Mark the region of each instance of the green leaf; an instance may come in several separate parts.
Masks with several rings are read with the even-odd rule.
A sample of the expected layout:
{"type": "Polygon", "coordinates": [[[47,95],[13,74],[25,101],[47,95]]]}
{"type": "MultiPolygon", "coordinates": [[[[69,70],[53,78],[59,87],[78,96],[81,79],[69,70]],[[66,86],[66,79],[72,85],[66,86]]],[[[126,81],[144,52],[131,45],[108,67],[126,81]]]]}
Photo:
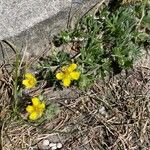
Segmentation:
{"type": "Polygon", "coordinates": [[[56,105],[54,104],[50,104],[46,109],[45,116],[46,120],[47,118],[48,120],[53,118],[54,117],[60,112],[60,108],[56,105]]]}
{"type": "Polygon", "coordinates": [[[150,35],[146,34],[148,33],[142,32],[138,34],[137,37],[137,41],[140,42],[138,41],[143,42],[144,42],[150,38],[150,35]]]}
{"type": "Polygon", "coordinates": [[[91,76],[87,76],[82,74],[79,81],[79,88],[84,89],[89,88],[87,87],[91,86],[92,81],[93,83],[93,78],[91,76]]]}
{"type": "Polygon", "coordinates": [[[71,41],[71,39],[70,34],[72,34],[66,31],[63,32],[61,32],[61,38],[63,43],[67,43],[71,41]]]}
{"type": "Polygon", "coordinates": [[[150,12],[146,17],[145,15],[142,21],[142,22],[144,26],[145,27],[149,29],[150,29],[150,12]]]}

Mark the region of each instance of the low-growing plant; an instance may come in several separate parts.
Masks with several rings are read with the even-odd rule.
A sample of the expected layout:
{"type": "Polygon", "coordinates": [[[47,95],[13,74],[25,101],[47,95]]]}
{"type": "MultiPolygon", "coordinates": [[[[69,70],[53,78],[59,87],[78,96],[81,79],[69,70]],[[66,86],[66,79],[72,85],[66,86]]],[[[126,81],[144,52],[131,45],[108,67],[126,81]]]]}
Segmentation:
{"type": "Polygon", "coordinates": [[[113,74],[115,75],[119,73],[124,69],[127,69],[132,67],[136,59],[140,56],[142,47],[143,47],[145,42],[149,40],[149,35],[142,28],[146,29],[148,25],[147,25],[149,14],[147,14],[147,10],[150,4],[145,1],[145,2],[132,5],[124,5],[120,6],[117,10],[112,11],[111,12],[107,6],[105,6],[97,11],[95,15],[87,15],[82,18],[76,26],[77,27],[73,30],[64,31],[58,36],[63,44],[69,42],[75,43],[75,42],[79,45],[80,49],[77,53],[78,53],[77,57],[72,58],[78,63],[81,68],[83,76],[82,80],[87,87],[83,78],[87,79],[88,77],[87,83],[89,83],[89,80],[95,80],[101,77],[103,78],[107,75],[113,74]],[[143,11],[145,15],[143,17],[143,11]]]}
{"type": "MultiPolygon", "coordinates": [[[[29,71],[25,70],[21,73],[20,69],[22,65],[22,61],[17,53],[16,58],[14,76],[14,104],[13,109],[15,113],[18,113],[20,107],[24,106],[29,115],[29,119],[34,121],[38,119],[46,112],[47,108],[49,109],[54,111],[55,107],[49,108],[53,105],[50,105],[47,107],[45,101],[40,101],[37,96],[32,96],[27,92],[33,89],[38,87],[41,82],[46,82],[45,87],[54,87],[63,85],[64,87],[68,87],[73,84],[77,85],[81,88],[86,88],[90,86],[94,81],[98,79],[103,78],[108,75],[115,75],[119,73],[124,69],[132,68],[135,60],[140,56],[141,49],[150,38],[146,31],[150,31],[149,24],[149,13],[148,11],[149,3],[146,2],[141,5],[139,4],[127,6],[127,5],[120,6],[117,10],[110,11],[108,7],[104,6],[97,11],[94,15],[87,15],[81,18],[74,30],[63,31],[55,40],[54,44],[69,44],[73,46],[76,45],[75,50],[73,56],[69,53],[64,51],[54,52],[51,56],[44,58],[40,58],[37,64],[36,73],[35,75],[29,71]],[[23,104],[20,99],[26,99],[28,101],[23,104]]],[[[41,89],[39,95],[42,95],[43,89],[41,89]]]]}

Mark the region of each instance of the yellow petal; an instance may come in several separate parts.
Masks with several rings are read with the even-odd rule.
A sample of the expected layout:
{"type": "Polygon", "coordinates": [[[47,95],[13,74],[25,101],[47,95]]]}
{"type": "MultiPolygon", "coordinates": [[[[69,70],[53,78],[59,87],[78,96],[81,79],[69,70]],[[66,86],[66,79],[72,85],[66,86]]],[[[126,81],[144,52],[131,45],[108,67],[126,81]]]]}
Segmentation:
{"type": "Polygon", "coordinates": [[[23,79],[22,84],[26,86],[26,88],[31,88],[35,87],[35,86],[37,82],[35,78],[31,78],[29,79],[24,80],[23,79]]]}
{"type": "Polygon", "coordinates": [[[56,78],[59,80],[62,80],[64,77],[64,73],[61,72],[56,74],[56,78]]]}
{"type": "Polygon", "coordinates": [[[71,81],[70,77],[67,77],[63,79],[63,85],[66,87],[70,86],[71,82],[71,81]]]}
{"type": "Polygon", "coordinates": [[[78,80],[80,76],[80,72],[74,71],[70,73],[71,78],[75,80],[78,80]]]}
{"type": "Polygon", "coordinates": [[[30,105],[29,104],[26,108],[26,110],[28,113],[32,113],[34,111],[34,107],[30,105]]]}
{"type": "Polygon", "coordinates": [[[39,117],[38,113],[34,111],[35,112],[33,112],[29,115],[29,119],[34,121],[35,120],[39,118],[39,117]]]}
{"type": "Polygon", "coordinates": [[[70,72],[74,71],[77,67],[77,64],[73,63],[66,69],[70,72]]]}
{"type": "Polygon", "coordinates": [[[35,78],[33,74],[29,73],[26,73],[25,76],[25,78],[29,79],[30,78],[35,78]]]}
{"type": "Polygon", "coordinates": [[[43,102],[38,106],[40,110],[41,109],[44,110],[45,108],[45,103],[43,102]]]}
{"type": "Polygon", "coordinates": [[[27,87],[30,87],[30,85],[28,81],[29,80],[23,80],[22,83],[24,85],[27,87]]]}
{"type": "Polygon", "coordinates": [[[36,97],[32,98],[32,100],[33,106],[37,106],[40,105],[41,102],[40,101],[37,97],[36,97]]]}

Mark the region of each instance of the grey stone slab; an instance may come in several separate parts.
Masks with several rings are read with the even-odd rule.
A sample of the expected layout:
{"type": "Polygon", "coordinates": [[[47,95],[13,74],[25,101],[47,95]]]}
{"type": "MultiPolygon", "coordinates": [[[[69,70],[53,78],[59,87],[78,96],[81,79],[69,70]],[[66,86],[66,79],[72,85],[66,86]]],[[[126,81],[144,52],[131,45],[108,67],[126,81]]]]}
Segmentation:
{"type": "Polygon", "coordinates": [[[23,31],[28,29],[40,22],[52,17],[59,12],[64,9],[71,6],[71,0],[1,0],[0,3],[0,40],[1,40],[8,37],[17,35],[23,31]]]}
{"type": "MultiPolygon", "coordinates": [[[[0,40],[6,39],[7,40],[13,43],[19,50],[23,50],[26,48],[28,53],[31,55],[37,55],[41,53],[43,51],[50,49],[49,42],[50,44],[50,40],[54,34],[57,34],[61,30],[67,27],[68,19],[71,11],[71,15],[73,15],[77,18],[81,15],[82,15],[89,9],[94,6],[97,2],[101,2],[103,0],[0,0],[0,40]]],[[[11,54],[12,51],[9,49],[8,51],[8,46],[5,45],[7,44],[3,44],[3,48],[1,51],[1,46],[0,49],[0,60],[2,60],[2,51],[3,49],[3,53],[6,53],[11,54]]]]}

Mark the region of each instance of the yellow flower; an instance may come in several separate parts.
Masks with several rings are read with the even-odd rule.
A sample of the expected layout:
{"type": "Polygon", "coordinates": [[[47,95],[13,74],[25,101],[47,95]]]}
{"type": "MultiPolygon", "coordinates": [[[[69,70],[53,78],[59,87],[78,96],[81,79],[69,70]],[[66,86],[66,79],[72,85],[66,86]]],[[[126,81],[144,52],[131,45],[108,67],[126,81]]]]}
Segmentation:
{"type": "Polygon", "coordinates": [[[22,84],[26,86],[25,87],[29,89],[30,88],[36,87],[35,86],[37,82],[37,81],[34,75],[30,73],[26,73],[25,76],[25,80],[22,81],[22,84]]]}
{"type": "Polygon", "coordinates": [[[42,116],[43,112],[45,109],[45,103],[40,101],[37,97],[33,97],[35,98],[32,98],[32,105],[28,105],[26,108],[26,110],[29,114],[29,119],[33,121],[36,120],[42,116]]]}
{"type": "Polygon", "coordinates": [[[72,80],[78,80],[80,76],[80,72],[76,71],[75,71],[77,67],[77,65],[73,63],[71,64],[67,67],[66,66],[62,67],[61,72],[59,72],[56,74],[56,78],[59,80],[62,80],[64,86],[66,87],[70,86],[72,80]]]}

